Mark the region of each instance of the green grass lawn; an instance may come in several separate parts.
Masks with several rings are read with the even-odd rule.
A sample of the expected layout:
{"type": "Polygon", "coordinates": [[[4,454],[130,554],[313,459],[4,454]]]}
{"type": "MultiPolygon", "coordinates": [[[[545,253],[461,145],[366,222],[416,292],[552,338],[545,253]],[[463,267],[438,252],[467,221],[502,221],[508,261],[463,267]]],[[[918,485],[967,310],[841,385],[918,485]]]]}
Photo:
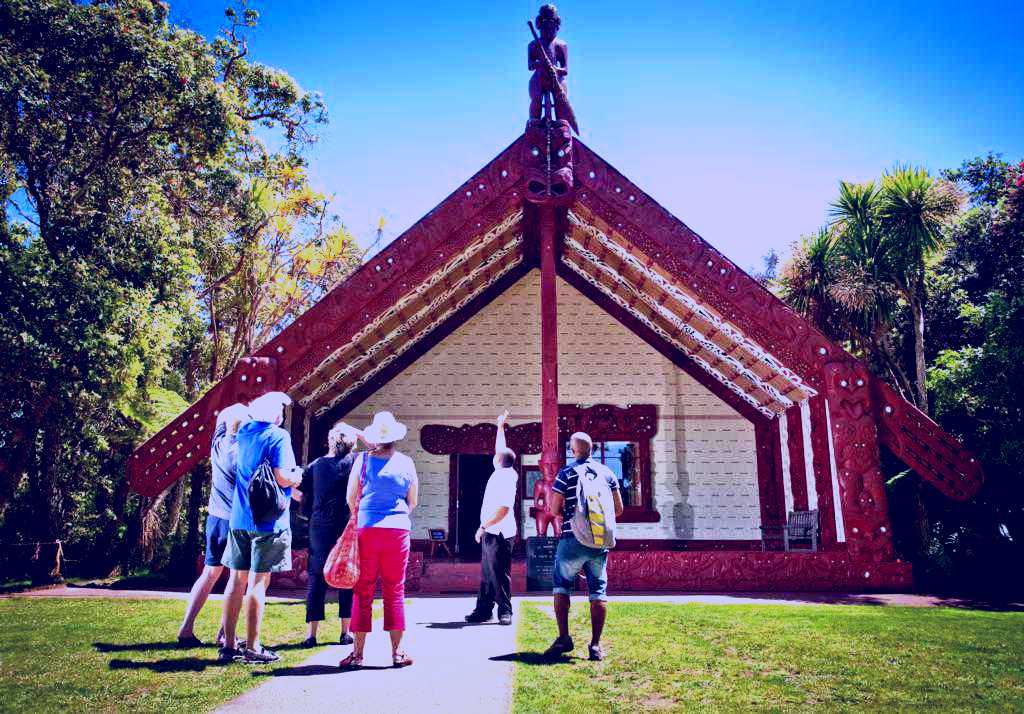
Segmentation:
{"type": "MultiPolygon", "coordinates": [[[[1024,710],[1024,614],[940,609],[857,606],[789,606],[611,603],[603,642],[609,655],[603,663],[585,661],[589,632],[588,607],[574,604],[570,628],[578,648],[572,658],[550,665],[524,654],[515,669],[513,712],[583,712],[665,710],[797,710],[811,705],[828,710],[880,711],[887,708],[902,710],[1024,710]]],[[[556,633],[551,606],[527,602],[522,608],[517,642],[522,653],[540,652],[548,646],[556,633]]]]}
{"type": "MultiPolygon", "coordinates": [[[[180,651],[173,644],[186,603],[177,600],[46,599],[0,599],[0,711],[206,711],[267,680],[258,673],[270,670],[271,666],[219,665],[215,646],[180,651]]],[[[262,640],[283,657],[273,668],[298,664],[316,651],[294,648],[305,637],[304,608],[299,602],[267,604],[262,640]]],[[[202,640],[212,641],[218,627],[222,603],[213,601],[205,607],[195,630],[202,640]]],[[[325,627],[325,638],[338,637],[337,621],[325,627]]]]}

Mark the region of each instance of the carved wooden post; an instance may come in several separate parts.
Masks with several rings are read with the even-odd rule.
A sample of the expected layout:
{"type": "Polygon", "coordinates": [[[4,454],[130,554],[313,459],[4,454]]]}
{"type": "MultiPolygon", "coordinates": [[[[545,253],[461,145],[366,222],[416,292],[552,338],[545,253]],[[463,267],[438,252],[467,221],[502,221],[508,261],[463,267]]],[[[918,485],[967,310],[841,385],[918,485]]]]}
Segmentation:
{"type": "MultiPolygon", "coordinates": [[[[530,120],[527,125],[523,149],[525,200],[537,207],[537,241],[541,274],[541,379],[542,415],[540,467],[545,486],[544,492],[549,494],[561,461],[558,422],[558,374],[556,262],[558,216],[573,201],[572,133],[567,121],[530,120]]],[[[551,522],[557,537],[560,523],[548,513],[538,519],[538,531],[551,522]]]]}
{"type": "Polygon", "coordinates": [[[541,342],[542,449],[540,465],[544,480],[553,483],[561,460],[558,433],[558,360],[557,337],[557,304],[555,262],[555,220],[554,207],[544,204],[539,211],[541,279],[541,342]]]}

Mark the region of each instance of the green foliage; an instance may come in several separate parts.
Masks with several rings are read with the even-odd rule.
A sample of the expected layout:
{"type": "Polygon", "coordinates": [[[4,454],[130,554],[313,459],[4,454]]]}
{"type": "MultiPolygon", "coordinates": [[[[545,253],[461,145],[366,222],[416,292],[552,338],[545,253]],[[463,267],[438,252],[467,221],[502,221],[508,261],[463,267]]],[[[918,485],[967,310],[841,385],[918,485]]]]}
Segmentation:
{"type": "MultiPolygon", "coordinates": [[[[781,295],[829,335],[842,340],[874,370],[927,412],[931,393],[934,418],[982,458],[987,480],[980,496],[968,505],[953,504],[922,484],[913,473],[890,480],[890,507],[900,554],[914,562],[919,584],[926,587],[1010,592],[1024,590],[1022,578],[1005,576],[1003,564],[1024,559],[1024,442],[1024,330],[1022,285],[1024,281],[1024,163],[1012,167],[991,154],[964,162],[960,168],[943,172],[944,180],[936,180],[920,169],[897,169],[873,183],[839,183],[839,195],[831,205],[831,225],[796,245],[779,281],[781,295]],[[973,199],[969,208],[962,210],[964,192],[973,199]]],[[[890,474],[905,468],[892,459],[887,465],[890,474]]]]}
{"type": "MultiPolygon", "coordinates": [[[[0,349],[6,362],[0,376],[0,541],[70,539],[93,543],[92,567],[105,570],[128,557],[115,546],[143,543],[148,557],[164,532],[182,537],[184,489],[180,484],[154,501],[131,502],[125,486],[124,464],[133,446],[168,420],[207,385],[337,282],[361,258],[348,234],[327,216],[328,201],[308,187],[301,151],[315,140],[314,126],[327,120],[323,102],[281,71],[250,60],[245,32],[257,23],[258,14],[244,4],[227,12],[228,27],[213,43],[169,23],[167,6],[151,0],[116,0],[86,4],[65,0],[2,0],[0,10],[0,289],[7,302],[0,318],[0,349]],[[274,309],[249,309],[241,326],[216,312],[233,278],[246,287],[233,298],[240,304],[267,293],[274,309]],[[206,330],[244,335],[230,354],[209,347],[206,330]],[[277,151],[267,149],[262,138],[276,135],[277,151]]],[[[193,530],[199,512],[187,513],[193,530]]]]}

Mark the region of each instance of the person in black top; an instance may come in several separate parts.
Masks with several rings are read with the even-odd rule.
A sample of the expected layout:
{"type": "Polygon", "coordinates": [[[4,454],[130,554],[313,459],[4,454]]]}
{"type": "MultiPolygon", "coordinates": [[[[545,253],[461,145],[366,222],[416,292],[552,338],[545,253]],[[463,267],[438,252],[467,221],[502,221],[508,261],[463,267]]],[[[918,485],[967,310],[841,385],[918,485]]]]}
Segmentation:
{"type": "MultiPolygon", "coordinates": [[[[307,639],[302,644],[306,647],[316,646],[318,626],[325,618],[326,584],[323,571],[329,554],[348,522],[350,513],[346,498],[348,479],[354,458],[353,448],[358,438],[358,431],[340,421],[328,434],[328,454],[315,460],[306,468],[301,485],[303,513],[309,518],[309,535],[308,582],[306,601],[306,620],[309,626],[307,639]]],[[[339,614],[341,621],[340,644],[351,644],[353,640],[349,632],[352,609],[352,590],[338,590],[339,614]]]]}

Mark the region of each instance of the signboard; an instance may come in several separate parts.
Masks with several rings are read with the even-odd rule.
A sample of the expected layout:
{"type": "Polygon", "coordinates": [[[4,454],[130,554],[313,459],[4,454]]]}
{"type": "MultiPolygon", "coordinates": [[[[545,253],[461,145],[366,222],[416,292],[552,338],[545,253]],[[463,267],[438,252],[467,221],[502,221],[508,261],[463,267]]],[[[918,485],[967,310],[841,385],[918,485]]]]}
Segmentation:
{"type": "Polygon", "coordinates": [[[528,591],[550,591],[552,587],[552,577],[556,547],[558,542],[558,538],[534,536],[526,539],[526,549],[527,557],[526,568],[527,572],[526,585],[528,591]]]}

